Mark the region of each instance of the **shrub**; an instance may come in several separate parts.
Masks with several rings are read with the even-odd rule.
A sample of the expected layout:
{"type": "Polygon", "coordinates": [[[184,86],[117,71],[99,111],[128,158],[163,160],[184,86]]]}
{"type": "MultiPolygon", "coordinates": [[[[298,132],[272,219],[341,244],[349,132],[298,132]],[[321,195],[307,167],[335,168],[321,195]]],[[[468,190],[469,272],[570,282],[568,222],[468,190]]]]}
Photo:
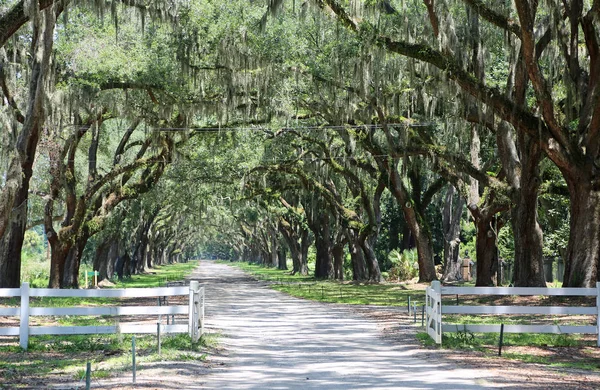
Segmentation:
{"type": "Polygon", "coordinates": [[[388,272],[388,276],[390,280],[406,281],[415,278],[418,274],[418,257],[416,249],[412,249],[410,250],[406,250],[401,253],[396,250],[392,250],[388,255],[388,260],[391,265],[391,267],[388,272]]]}

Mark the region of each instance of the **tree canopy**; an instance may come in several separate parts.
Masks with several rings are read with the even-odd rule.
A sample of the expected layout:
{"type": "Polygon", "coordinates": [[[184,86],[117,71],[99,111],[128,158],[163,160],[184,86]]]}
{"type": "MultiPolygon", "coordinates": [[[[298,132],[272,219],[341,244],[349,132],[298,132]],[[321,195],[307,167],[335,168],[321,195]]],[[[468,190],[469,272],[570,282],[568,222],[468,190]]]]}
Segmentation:
{"type": "Polygon", "coordinates": [[[285,269],[290,258],[293,272],[323,278],[380,281],[393,275],[413,275],[396,268],[411,266],[421,282],[462,279],[461,265],[468,249],[476,264],[477,285],[545,286],[544,261],[559,257],[565,264],[564,286],[593,286],[600,275],[600,188],[597,169],[600,153],[599,55],[600,1],[557,2],[464,0],[290,1],[116,1],[0,1],[0,86],[2,91],[0,161],[0,287],[19,286],[22,254],[38,241],[47,242],[50,252],[49,287],[77,288],[81,262],[92,264],[103,279],[143,272],[154,265],[199,256],[260,262],[285,269]]]}

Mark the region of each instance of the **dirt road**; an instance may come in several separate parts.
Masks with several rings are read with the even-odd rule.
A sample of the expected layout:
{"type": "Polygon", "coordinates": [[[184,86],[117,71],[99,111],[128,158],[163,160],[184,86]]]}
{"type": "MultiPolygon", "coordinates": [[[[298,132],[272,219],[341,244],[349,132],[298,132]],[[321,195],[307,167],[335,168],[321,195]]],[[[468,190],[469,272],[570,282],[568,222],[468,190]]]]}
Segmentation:
{"type": "Polygon", "coordinates": [[[411,345],[398,345],[382,338],[376,322],[356,313],[353,308],[301,300],[270,289],[263,283],[256,281],[238,269],[204,260],[196,273],[192,277],[206,287],[206,327],[209,332],[222,331],[221,343],[228,352],[221,368],[200,379],[202,387],[218,389],[438,389],[481,389],[489,387],[493,382],[493,373],[479,369],[458,369],[436,359],[422,360],[411,345]]]}

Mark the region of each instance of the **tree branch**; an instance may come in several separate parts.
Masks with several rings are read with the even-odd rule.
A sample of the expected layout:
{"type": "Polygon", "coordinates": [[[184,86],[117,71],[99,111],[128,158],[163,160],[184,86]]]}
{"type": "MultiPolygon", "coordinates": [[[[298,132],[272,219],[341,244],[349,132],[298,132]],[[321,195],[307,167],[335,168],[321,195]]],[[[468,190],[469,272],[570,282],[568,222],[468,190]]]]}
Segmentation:
{"type": "Polygon", "coordinates": [[[505,16],[493,10],[480,0],[462,0],[467,4],[483,18],[483,19],[500,28],[510,32],[520,38],[521,38],[521,28],[518,23],[516,23],[512,20],[505,16]]]}

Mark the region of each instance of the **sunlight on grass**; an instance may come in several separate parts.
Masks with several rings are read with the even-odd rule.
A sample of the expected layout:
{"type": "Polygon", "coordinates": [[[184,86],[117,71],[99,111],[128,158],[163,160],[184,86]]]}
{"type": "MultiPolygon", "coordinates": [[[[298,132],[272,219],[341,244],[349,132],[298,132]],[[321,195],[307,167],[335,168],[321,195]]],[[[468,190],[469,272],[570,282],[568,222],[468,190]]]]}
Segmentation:
{"type": "Polygon", "coordinates": [[[260,280],[270,282],[273,289],[284,292],[295,297],[317,301],[346,304],[397,306],[407,306],[409,296],[412,303],[423,304],[425,296],[424,287],[419,285],[388,283],[368,283],[325,281],[317,281],[311,276],[292,275],[290,271],[241,262],[222,262],[242,269],[260,280]]]}
{"type": "MultiPolygon", "coordinates": [[[[31,376],[41,376],[52,373],[60,372],[71,376],[75,379],[80,379],[85,373],[86,360],[92,362],[92,378],[98,379],[110,376],[116,371],[129,370],[131,365],[131,335],[114,334],[109,335],[35,336],[30,338],[28,352],[22,352],[18,345],[6,344],[0,346],[0,370],[4,378],[0,380],[0,388],[12,378],[19,378],[31,376]]],[[[201,361],[205,359],[209,350],[215,348],[218,338],[216,334],[205,334],[198,343],[192,343],[188,334],[178,334],[172,336],[162,335],[161,354],[157,354],[157,340],[155,335],[146,335],[136,336],[136,349],[139,363],[170,360],[201,361]]],[[[182,280],[198,267],[198,261],[166,265],[153,268],[149,274],[135,275],[131,278],[116,283],[114,288],[152,287],[163,286],[168,282],[182,280]]],[[[31,300],[31,306],[59,307],[80,306],[95,306],[118,303],[119,299],[95,298],[36,298],[31,300]]],[[[62,325],[77,326],[102,325],[112,325],[117,321],[109,316],[59,316],[54,318],[36,317],[42,321],[55,321],[62,325]]],[[[3,305],[19,306],[19,299],[3,300],[3,305]]]]}

